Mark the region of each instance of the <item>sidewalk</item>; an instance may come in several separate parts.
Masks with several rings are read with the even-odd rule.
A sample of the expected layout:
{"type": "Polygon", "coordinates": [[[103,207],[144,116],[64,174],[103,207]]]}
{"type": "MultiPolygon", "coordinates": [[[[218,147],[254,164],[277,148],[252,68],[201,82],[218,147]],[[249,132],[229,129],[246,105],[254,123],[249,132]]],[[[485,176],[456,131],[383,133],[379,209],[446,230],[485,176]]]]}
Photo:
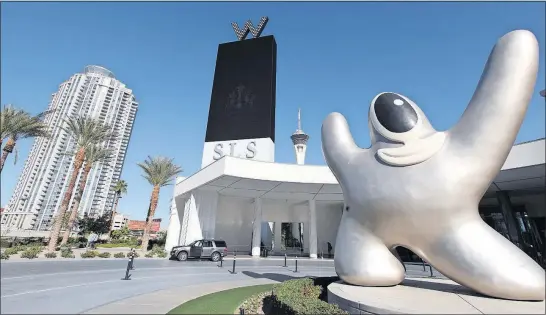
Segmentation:
{"type": "Polygon", "coordinates": [[[154,292],[135,296],[108,304],[83,312],[83,314],[165,314],[174,308],[188,301],[211,293],[241,287],[264,284],[275,283],[278,282],[268,279],[251,279],[247,280],[241,280],[225,282],[218,282],[180,287],[156,291],[154,292]]]}

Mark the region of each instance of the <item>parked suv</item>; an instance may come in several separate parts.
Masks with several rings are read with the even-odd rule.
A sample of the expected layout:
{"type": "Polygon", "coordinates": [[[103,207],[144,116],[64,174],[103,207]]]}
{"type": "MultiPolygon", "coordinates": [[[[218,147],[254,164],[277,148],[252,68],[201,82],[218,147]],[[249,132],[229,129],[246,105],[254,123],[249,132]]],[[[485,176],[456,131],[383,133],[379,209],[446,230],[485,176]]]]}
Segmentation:
{"type": "Polygon", "coordinates": [[[173,247],[171,251],[171,257],[176,257],[180,261],[184,261],[190,258],[208,258],[215,262],[220,260],[222,257],[226,256],[228,251],[227,246],[225,241],[222,240],[206,239],[195,241],[188,245],[184,245],[178,246],[173,247]]]}

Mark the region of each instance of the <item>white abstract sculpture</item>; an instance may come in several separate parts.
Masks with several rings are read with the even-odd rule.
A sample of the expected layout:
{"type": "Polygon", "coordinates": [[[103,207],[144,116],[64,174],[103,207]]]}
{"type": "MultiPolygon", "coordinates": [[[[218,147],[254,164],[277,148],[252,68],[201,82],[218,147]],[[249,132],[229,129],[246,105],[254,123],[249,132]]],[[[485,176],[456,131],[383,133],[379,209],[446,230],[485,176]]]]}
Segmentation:
{"type": "Polygon", "coordinates": [[[479,216],[478,203],[506,160],[523,120],[534,89],[538,68],[538,44],[533,34],[527,31],[514,31],[501,38],[492,51],[479,84],[466,110],[458,123],[447,132],[436,132],[417,105],[405,96],[393,93],[382,93],[373,100],[368,113],[372,147],[363,150],[355,144],[346,121],[340,113],[332,113],[325,119],[322,129],[323,152],[327,163],[341,185],[346,203],[346,208],[341,221],[336,242],[335,268],[341,279],[348,283],[363,286],[390,286],[400,284],[404,278],[404,269],[395,251],[396,246],[403,246],[413,251],[449,278],[480,293],[494,297],[519,300],[545,300],[545,271],[539,265],[508,240],[487,225],[479,216]]]}

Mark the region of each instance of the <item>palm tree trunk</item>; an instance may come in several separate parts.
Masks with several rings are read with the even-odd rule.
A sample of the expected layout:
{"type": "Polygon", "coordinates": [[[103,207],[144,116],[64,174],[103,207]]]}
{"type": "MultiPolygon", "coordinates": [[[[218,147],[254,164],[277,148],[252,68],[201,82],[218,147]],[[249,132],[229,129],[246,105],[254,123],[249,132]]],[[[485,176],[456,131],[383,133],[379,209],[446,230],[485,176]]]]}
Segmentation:
{"type": "Polygon", "coordinates": [[[63,238],[61,242],[61,246],[67,243],[77,216],[79,208],[80,201],[81,201],[86,184],[87,178],[91,170],[92,165],[88,162],[84,169],[79,187],[79,191],[76,196],[74,201],[74,205],[72,210],[68,221],[66,230],[64,233],[63,238]]]}
{"type": "MultiPolygon", "coordinates": [[[[65,193],[61,206],[57,215],[58,218],[62,218],[65,214],[69,205],[79,172],[83,164],[85,155],[85,148],[80,148],[77,153],[75,157],[74,167],[67,190],[65,193]]],[[[62,220],[56,220],[52,230],[50,234],[50,238],[48,246],[48,252],[54,252],[56,248],[57,243],[60,233],[62,225],[62,220]]]]}
{"type": "Polygon", "coordinates": [[[153,220],[157,206],[159,197],[160,187],[159,185],[155,186],[154,186],[151,198],[149,211],[148,216],[146,223],[145,229],[143,234],[142,243],[142,250],[145,251],[147,250],[149,240],[149,236],[153,221],[153,220]]]}
{"type": "Polygon", "coordinates": [[[109,234],[110,236],[113,229],[114,223],[114,218],[116,214],[117,210],[117,208],[120,196],[120,195],[121,194],[116,192],[116,198],[112,213],[111,218],[110,226],[109,230],[109,234]]]}
{"type": "Polygon", "coordinates": [[[0,173],[1,173],[4,166],[6,160],[9,154],[12,153],[14,148],[16,144],[15,140],[12,138],[10,138],[4,147],[2,151],[3,151],[2,155],[0,159],[0,173]]]}

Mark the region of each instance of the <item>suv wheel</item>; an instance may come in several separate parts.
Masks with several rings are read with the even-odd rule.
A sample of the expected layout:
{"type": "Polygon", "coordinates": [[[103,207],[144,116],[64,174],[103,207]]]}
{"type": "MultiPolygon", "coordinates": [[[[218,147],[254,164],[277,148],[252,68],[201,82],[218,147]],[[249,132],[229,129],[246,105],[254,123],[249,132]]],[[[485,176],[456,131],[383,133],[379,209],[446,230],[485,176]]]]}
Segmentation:
{"type": "Polygon", "coordinates": [[[186,261],[188,257],[188,256],[187,252],[183,251],[182,251],[178,253],[177,258],[180,261],[186,261]]]}
{"type": "Polygon", "coordinates": [[[219,255],[221,254],[217,252],[213,252],[211,256],[211,260],[214,262],[215,262],[219,261],[221,256],[219,255]]]}

